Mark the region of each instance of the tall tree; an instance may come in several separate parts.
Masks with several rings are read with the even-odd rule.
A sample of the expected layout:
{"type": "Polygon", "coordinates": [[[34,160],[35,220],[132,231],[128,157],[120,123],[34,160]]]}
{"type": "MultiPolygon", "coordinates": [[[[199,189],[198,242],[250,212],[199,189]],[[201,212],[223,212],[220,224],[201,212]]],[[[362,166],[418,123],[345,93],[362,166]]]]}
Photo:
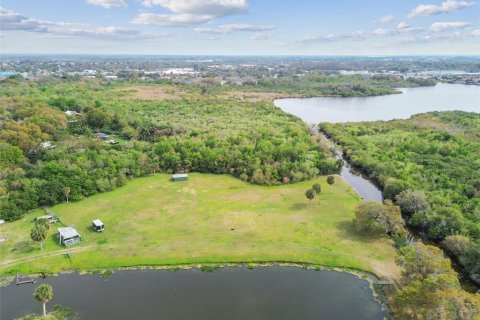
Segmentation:
{"type": "Polygon", "coordinates": [[[30,235],[32,240],[36,242],[40,242],[40,248],[43,249],[43,243],[46,238],[47,234],[47,227],[44,225],[36,223],[32,229],[30,235]]]}
{"type": "Polygon", "coordinates": [[[317,196],[320,195],[320,194],[322,190],[321,185],[317,183],[315,183],[312,187],[312,188],[317,196]]]}
{"type": "Polygon", "coordinates": [[[310,201],[310,206],[312,201],[315,197],[315,191],[312,189],[308,189],[305,194],[307,199],[310,201]]]}
{"type": "Polygon", "coordinates": [[[420,190],[409,190],[411,189],[403,191],[395,197],[397,203],[400,207],[403,213],[411,215],[417,212],[424,211],[429,211],[430,207],[427,197],[424,191],[420,190]]]}
{"type": "Polygon", "coordinates": [[[46,310],[46,303],[52,299],[53,297],[53,289],[51,285],[46,284],[42,284],[35,289],[34,293],[34,297],[35,299],[43,304],[43,314],[44,318],[47,315],[46,310]]]}
{"type": "Polygon", "coordinates": [[[67,204],[69,201],[69,195],[71,191],[70,187],[65,186],[65,187],[62,188],[62,192],[66,199],[67,204]]]}
{"type": "Polygon", "coordinates": [[[330,193],[332,190],[332,185],[334,184],[335,180],[334,176],[328,176],[327,179],[327,183],[329,184],[330,188],[330,193]]]}

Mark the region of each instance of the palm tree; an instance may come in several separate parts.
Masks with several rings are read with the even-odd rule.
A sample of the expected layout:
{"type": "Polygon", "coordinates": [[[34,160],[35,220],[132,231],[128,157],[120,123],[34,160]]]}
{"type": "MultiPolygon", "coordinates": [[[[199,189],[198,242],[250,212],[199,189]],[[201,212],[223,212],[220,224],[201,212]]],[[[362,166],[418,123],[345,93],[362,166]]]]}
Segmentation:
{"type": "Polygon", "coordinates": [[[315,196],[315,191],[312,189],[308,189],[305,194],[307,198],[308,200],[309,198],[310,204],[311,206],[311,203],[315,196]]]}
{"type": "Polygon", "coordinates": [[[66,199],[67,204],[69,201],[69,196],[71,189],[68,187],[63,187],[61,190],[64,195],[66,199]]]}
{"type": "Polygon", "coordinates": [[[327,178],[327,182],[330,186],[330,193],[331,191],[332,185],[334,184],[335,180],[334,176],[328,176],[327,178]]]}
{"type": "Polygon", "coordinates": [[[42,284],[35,289],[34,294],[33,294],[35,299],[43,304],[43,314],[44,318],[47,315],[46,310],[46,303],[52,299],[53,297],[53,289],[51,285],[46,284],[42,284]]]}
{"type": "Polygon", "coordinates": [[[40,248],[43,249],[43,242],[46,238],[47,234],[47,228],[45,225],[39,224],[35,224],[31,231],[31,233],[30,235],[32,240],[36,242],[40,242],[40,248]]]}
{"type": "Polygon", "coordinates": [[[315,192],[316,196],[319,196],[322,190],[321,185],[319,183],[315,183],[312,187],[313,191],[315,192]]]}

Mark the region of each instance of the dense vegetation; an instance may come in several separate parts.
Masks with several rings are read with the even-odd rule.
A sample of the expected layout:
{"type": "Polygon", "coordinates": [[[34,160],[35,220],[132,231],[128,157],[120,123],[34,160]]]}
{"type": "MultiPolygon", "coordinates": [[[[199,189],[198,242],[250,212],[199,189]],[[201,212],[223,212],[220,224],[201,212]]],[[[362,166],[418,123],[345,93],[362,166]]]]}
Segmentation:
{"type": "Polygon", "coordinates": [[[398,290],[394,293],[392,304],[394,313],[398,319],[437,319],[441,320],[462,319],[476,320],[480,319],[480,294],[473,294],[462,290],[455,271],[451,267],[450,260],[445,258],[442,251],[436,247],[418,243],[400,249],[399,263],[404,267],[403,275],[398,290]]]}
{"type": "Polygon", "coordinates": [[[275,78],[262,79],[254,83],[247,83],[241,90],[258,91],[275,92],[299,95],[310,97],[323,95],[349,97],[356,96],[374,96],[396,93],[396,88],[403,87],[433,86],[436,82],[434,80],[424,79],[410,78],[406,80],[397,76],[377,75],[367,80],[363,76],[359,75],[350,76],[344,75],[327,75],[320,72],[314,72],[299,76],[287,76],[275,78]]]}
{"type": "Polygon", "coordinates": [[[207,94],[200,94],[198,88],[169,86],[164,90],[182,90],[177,99],[167,100],[145,100],[132,95],[131,84],[118,83],[114,84],[97,81],[69,81],[49,80],[36,83],[11,80],[3,83],[0,90],[0,175],[2,179],[0,186],[0,219],[15,220],[31,209],[41,206],[50,206],[67,199],[76,200],[124,185],[127,179],[157,172],[190,172],[229,173],[251,183],[273,185],[300,181],[314,177],[320,173],[327,174],[337,172],[339,164],[332,158],[326,158],[317,142],[312,139],[306,126],[299,120],[282,112],[270,102],[240,102],[227,98],[217,98],[207,94]],[[112,145],[94,137],[94,132],[112,133],[119,144],[112,145]],[[49,140],[56,148],[40,145],[49,140]],[[65,114],[67,110],[82,114],[69,116],[65,114]]]}
{"type": "Polygon", "coordinates": [[[374,179],[383,190],[384,198],[395,201],[401,208],[408,224],[417,228],[429,238],[437,242],[443,242],[446,248],[459,259],[473,278],[480,281],[480,123],[480,114],[461,112],[433,112],[414,116],[408,120],[399,120],[384,122],[371,122],[340,124],[320,124],[321,129],[343,146],[346,157],[350,159],[351,163],[374,179]]]}

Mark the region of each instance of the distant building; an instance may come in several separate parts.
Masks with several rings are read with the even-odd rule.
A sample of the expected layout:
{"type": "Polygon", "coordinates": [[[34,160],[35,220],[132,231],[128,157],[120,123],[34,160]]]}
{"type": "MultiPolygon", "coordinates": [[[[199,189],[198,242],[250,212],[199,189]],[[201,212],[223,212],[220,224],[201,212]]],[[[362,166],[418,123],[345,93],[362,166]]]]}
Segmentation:
{"type": "Polygon", "coordinates": [[[48,141],[41,143],[41,146],[45,149],[53,149],[57,147],[57,146],[50,141],[48,141]]]}
{"type": "Polygon", "coordinates": [[[68,110],[64,112],[66,115],[70,117],[71,116],[81,116],[81,113],[79,113],[75,111],[71,110],[68,110]]]}
{"type": "Polygon", "coordinates": [[[59,240],[59,244],[66,245],[64,246],[69,246],[74,245],[80,243],[81,239],[81,237],[77,230],[72,227],[60,227],[62,228],[58,228],[58,232],[57,236],[59,240]]]}
{"type": "Polygon", "coordinates": [[[172,176],[172,180],[175,181],[183,181],[188,180],[188,175],[186,174],[173,174],[172,176]]]}
{"type": "Polygon", "coordinates": [[[12,76],[14,76],[18,73],[11,71],[0,71],[0,80],[3,80],[8,78],[12,76]]]}
{"type": "Polygon", "coordinates": [[[98,139],[105,140],[107,140],[109,137],[110,136],[106,134],[101,132],[96,132],[95,135],[98,139]]]}

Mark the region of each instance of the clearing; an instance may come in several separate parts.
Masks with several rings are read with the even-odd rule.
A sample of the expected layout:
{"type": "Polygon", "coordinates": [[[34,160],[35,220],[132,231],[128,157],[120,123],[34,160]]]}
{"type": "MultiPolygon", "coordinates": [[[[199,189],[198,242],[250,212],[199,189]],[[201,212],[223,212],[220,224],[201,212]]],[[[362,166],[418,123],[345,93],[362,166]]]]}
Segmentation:
{"type": "Polygon", "coordinates": [[[358,195],[338,176],[331,192],[325,177],[300,183],[273,187],[252,185],[226,175],[200,174],[189,174],[189,181],[171,182],[168,174],[159,174],[130,181],[126,185],[111,192],[99,194],[77,202],[61,204],[51,208],[66,226],[74,226],[82,236],[82,243],[67,250],[57,243],[56,234],[59,223],[52,225],[43,250],[29,238],[34,217],[44,214],[43,210],[36,210],[17,221],[0,225],[0,234],[7,239],[1,245],[0,274],[12,274],[18,269],[21,273],[50,272],[75,269],[80,270],[123,267],[171,265],[205,263],[267,262],[297,262],[370,271],[382,277],[394,278],[399,275],[399,268],[394,264],[395,251],[388,237],[372,238],[356,233],[352,224],[355,206],[361,201],[358,195]],[[323,189],[319,199],[310,206],[304,192],[315,182],[319,182],[323,189]],[[102,233],[96,233],[91,230],[91,221],[98,218],[104,221],[106,230],[102,233]]]}

